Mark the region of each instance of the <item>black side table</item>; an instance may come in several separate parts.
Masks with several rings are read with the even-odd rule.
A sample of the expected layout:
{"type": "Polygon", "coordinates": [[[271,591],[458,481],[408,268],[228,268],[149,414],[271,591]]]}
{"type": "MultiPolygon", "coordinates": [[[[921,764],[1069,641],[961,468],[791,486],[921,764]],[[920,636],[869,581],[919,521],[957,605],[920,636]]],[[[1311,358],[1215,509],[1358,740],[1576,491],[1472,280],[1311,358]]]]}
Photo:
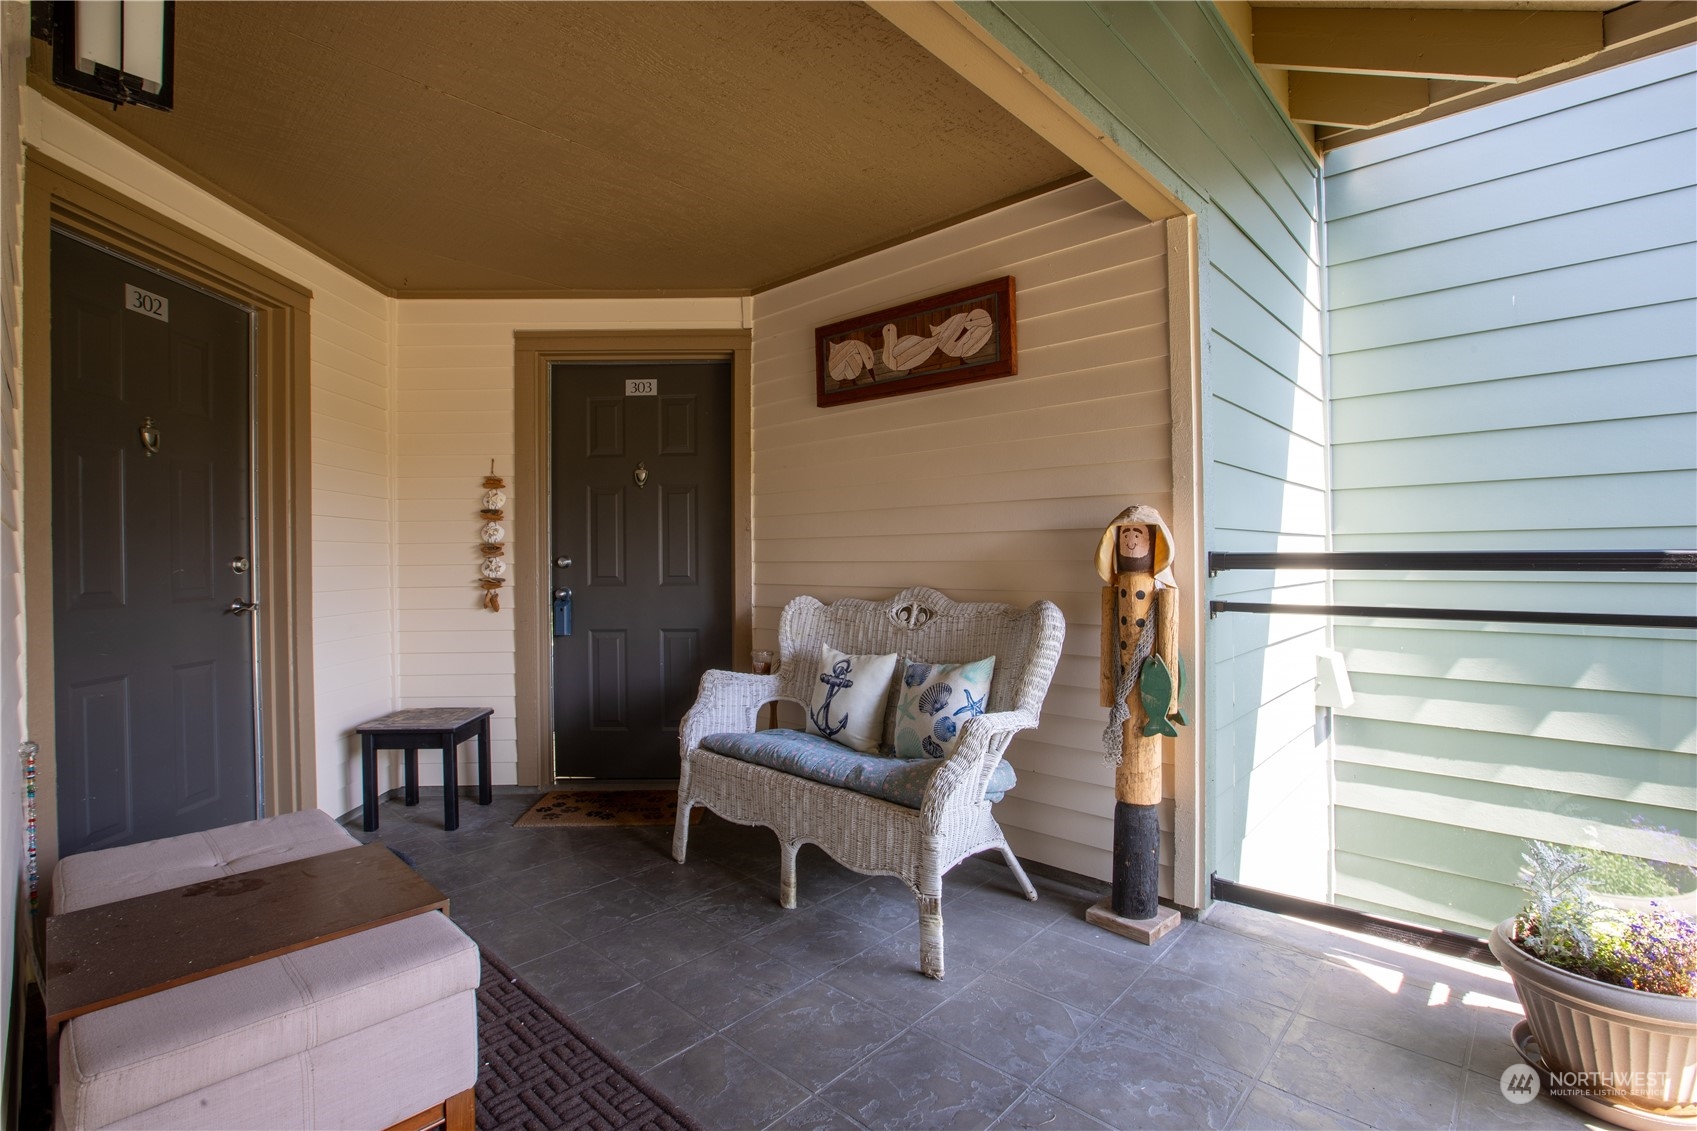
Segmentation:
{"type": "Polygon", "coordinates": [[[376,754],[379,749],[404,750],[404,804],[410,806],[418,804],[417,752],[421,748],[441,748],[443,755],[444,829],[450,832],[458,827],[457,745],[476,735],[478,750],[478,804],[487,805],[492,801],[489,722],[492,708],[452,707],[403,709],[373,720],[356,728],[362,739],[363,827],[366,832],[378,830],[378,787],[376,754]]]}

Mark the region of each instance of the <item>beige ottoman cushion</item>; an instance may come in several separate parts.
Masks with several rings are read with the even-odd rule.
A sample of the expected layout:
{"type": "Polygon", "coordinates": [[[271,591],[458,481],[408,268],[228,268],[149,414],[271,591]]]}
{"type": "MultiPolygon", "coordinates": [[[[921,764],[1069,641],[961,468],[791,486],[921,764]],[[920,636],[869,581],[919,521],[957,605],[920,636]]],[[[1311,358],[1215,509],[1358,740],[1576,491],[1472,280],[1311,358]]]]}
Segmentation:
{"type": "Polygon", "coordinates": [[[123,1118],[113,1127],[178,1131],[184,1128],[215,1128],[219,1131],[272,1131],[280,1127],[344,1129],[390,1127],[420,1110],[419,1084],[423,1080],[451,1095],[474,1086],[477,1068],[475,993],[466,992],[370,1027],[123,1118]]]}
{"type": "Polygon", "coordinates": [[[50,914],[60,914],[313,856],[360,846],[358,841],[323,810],[314,809],[145,843],[72,855],[60,861],[54,872],[50,914]]]}
{"type": "MultiPolygon", "coordinates": [[[[57,1121],[62,1131],[95,1131],[106,1127],[171,1128],[387,1127],[475,1084],[477,1069],[476,991],[481,968],[476,945],[445,916],[432,911],[77,1017],[60,1031],[57,1121]]],[[[357,846],[359,842],[325,812],[310,810],[147,843],[75,855],[61,861],[54,874],[53,914],[73,911],[357,846]]]]}
{"type": "Polygon", "coordinates": [[[481,976],[477,946],[444,915],[429,912],[77,1017],[61,1030],[59,1122],[63,1128],[103,1129],[156,1109],[165,1123],[143,1120],[149,1126],[386,1126],[425,1107],[432,1093],[439,1099],[473,1086],[477,1068],[475,1005],[470,1003],[481,976]],[[361,1090],[382,1107],[391,1092],[397,1114],[371,1123],[323,1119],[325,1107],[351,1112],[364,1103],[361,1090]],[[200,1106],[222,1096],[247,1118],[240,1124],[200,1106]],[[348,1053],[365,1059],[347,1067],[335,1064],[334,1048],[346,1039],[348,1053]],[[254,1090],[245,1092],[228,1083],[252,1073],[254,1090]],[[453,1016],[416,1025],[402,1019],[426,1020],[439,1007],[453,1016]],[[268,1108],[279,1088],[293,1097],[276,1110],[268,1108]],[[402,1068],[416,1061],[423,1075],[402,1068]],[[190,1107],[171,1104],[193,1096],[190,1107]]]}

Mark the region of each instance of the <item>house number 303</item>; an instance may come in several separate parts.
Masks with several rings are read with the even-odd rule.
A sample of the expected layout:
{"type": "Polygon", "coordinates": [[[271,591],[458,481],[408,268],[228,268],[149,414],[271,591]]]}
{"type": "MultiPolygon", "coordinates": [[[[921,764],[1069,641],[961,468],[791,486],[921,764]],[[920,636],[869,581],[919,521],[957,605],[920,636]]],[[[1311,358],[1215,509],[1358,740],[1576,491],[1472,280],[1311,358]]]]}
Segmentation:
{"type": "Polygon", "coordinates": [[[130,284],[125,285],[125,306],[127,310],[138,313],[163,321],[169,321],[168,306],[168,299],[130,284]]]}
{"type": "Polygon", "coordinates": [[[657,379],[651,378],[647,379],[625,379],[625,396],[656,396],[658,392],[657,379]]]}

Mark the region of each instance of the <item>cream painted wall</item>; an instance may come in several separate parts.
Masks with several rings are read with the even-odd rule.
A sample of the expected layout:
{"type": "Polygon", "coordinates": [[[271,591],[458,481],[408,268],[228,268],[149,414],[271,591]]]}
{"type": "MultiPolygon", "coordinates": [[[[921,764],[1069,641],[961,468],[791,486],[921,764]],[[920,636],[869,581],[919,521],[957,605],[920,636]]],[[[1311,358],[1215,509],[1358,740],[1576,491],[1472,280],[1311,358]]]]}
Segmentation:
{"type": "MultiPolygon", "coordinates": [[[[1001,810],[1017,850],[1031,858],[1104,878],[1108,873],[1113,789],[1097,740],[1106,713],[1096,706],[1097,583],[1088,561],[1100,525],[1133,498],[1170,509],[1165,233],[1094,182],[1084,182],[762,294],[752,304],[756,327],[754,423],[757,643],[771,644],[779,609],[791,595],[879,594],[924,581],[964,599],[1057,600],[1073,626],[1042,728],[1013,748],[1024,782],[1001,810]],[[812,405],[811,328],[822,322],[1005,272],[1018,277],[1022,374],[1004,380],[821,412],[812,405]],[[943,461],[941,538],[926,533],[937,515],[899,501],[914,457],[943,461]]],[[[740,298],[615,300],[391,300],[34,94],[23,90],[27,143],[312,290],[312,543],[319,807],[340,815],[360,803],[354,724],[393,708],[475,700],[495,704],[495,783],[515,783],[513,586],[496,615],[482,610],[476,584],[476,504],[490,460],[510,478],[513,448],[512,361],[515,330],[730,328],[748,324],[740,298]]],[[[383,785],[393,784],[398,756],[385,758],[383,785]]],[[[427,785],[441,780],[428,757],[421,768],[427,785]]],[[[509,542],[535,535],[510,529],[509,542]]]]}
{"type": "MultiPolygon", "coordinates": [[[[1144,501],[1172,513],[1165,232],[1097,183],[1088,180],[757,295],[754,300],[753,479],[756,647],[776,647],[777,618],[788,599],[806,593],[825,599],[884,596],[908,585],[927,584],[961,600],[1056,601],[1069,621],[1066,644],[1039,728],[1017,739],[1008,755],[1021,781],[996,812],[1020,856],[1106,880],[1111,874],[1113,775],[1100,750],[1106,710],[1098,706],[1099,581],[1090,563],[1102,527],[1129,502],[1144,501]],[[1019,375],[971,385],[823,409],[815,407],[814,327],[1005,273],[1015,276],[1019,375]]],[[[1162,804],[1161,892],[1171,895],[1171,800],[1162,804]]],[[[1166,794],[1174,792],[1169,749],[1166,794]]]]}
{"type": "MultiPolygon", "coordinates": [[[[318,806],[340,816],[361,802],[356,724],[398,707],[475,702],[495,705],[494,755],[496,784],[515,783],[513,599],[509,587],[500,614],[484,612],[476,584],[476,509],[490,459],[510,478],[513,449],[512,372],[514,330],[692,328],[743,326],[744,299],[712,299],[400,301],[385,296],[30,91],[23,89],[26,143],[311,290],[312,581],[318,806]]],[[[398,785],[399,753],[382,757],[380,786],[398,785]]],[[[440,784],[440,766],[422,758],[423,783],[440,784]]]]}
{"type": "Polygon", "coordinates": [[[315,713],[319,807],[337,815],[359,804],[358,748],[349,728],[391,708],[393,697],[391,538],[391,399],[394,386],[393,301],[31,91],[23,89],[24,143],[92,178],[120,190],[128,199],[205,235],[229,249],[311,290],[312,518],[315,713]]]}
{"type": "MultiPolygon", "coordinates": [[[[0,82],[0,328],[0,504],[0,759],[16,759],[19,743],[27,732],[23,674],[23,592],[21,510],[21,229],[22,225],[20,103],[18,86],[0,82]]],[[[20,762],[0,761],[8,769],[0,774],[0,1002],[13,1003],[20,973],[15,964],[19,914],[26,906],[20,762]]],[[[0,5],[0,73],[21,74],[28,49],[28,8],[19,2],[0,5]]],[[[8,1070],[0,1110],[10,1122],[18,1098],[11,1092],[12,1074],[8,1070]]],[[[8,1036],[0,1038],[0,1065],[14,1063],[8,1036]]]]}
{"type": "MultiPolygon", "coordinates": [[[[738,328],[744,324],[742,298],[529,300],[403,300],[398,303],[397,356],[395,584],[398,595],[396,640],[397,707],[459,705],[469,701],[493,706],[492,755],[494,783],[506,786],[517,782],[514,615],[546,615],[518,600],[511,571],[498,614],[484,610],[478,579],[479,502],[491,462],[508,483],[509,500],[524,489],[513,482],[514,425],[513,392],[514,336],[516,331],[692,329],[738,328]]],[[[419,776],[426,785],[440,785],[440,761],[423,757],[419,776]]],[[[468,744],[461,752],[460,781],[472,781],[475,746],[468,744]]],[[[515,527],[510,517],[506,523],[509,546],[538,534],[515,527]]]]}

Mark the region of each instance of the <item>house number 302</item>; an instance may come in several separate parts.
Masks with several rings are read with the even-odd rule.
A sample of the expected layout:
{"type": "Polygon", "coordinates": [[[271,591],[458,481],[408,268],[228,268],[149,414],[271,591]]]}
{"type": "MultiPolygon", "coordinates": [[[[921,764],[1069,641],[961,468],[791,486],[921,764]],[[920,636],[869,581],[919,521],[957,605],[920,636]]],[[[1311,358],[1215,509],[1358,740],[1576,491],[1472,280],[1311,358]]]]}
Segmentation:
{"type": "Polygon", "coordinates": [[[125,306],[127,310],[138,313],[163,321],[169,321],[168,300],[164,297],[144,290],[133,285],[125,284],[125,306]]]}
{"type": "Polygon", "coordinates": [[[656,396],[658,392],[657,385],[657,379],[625,379],[625,396],[656,396]]]}

